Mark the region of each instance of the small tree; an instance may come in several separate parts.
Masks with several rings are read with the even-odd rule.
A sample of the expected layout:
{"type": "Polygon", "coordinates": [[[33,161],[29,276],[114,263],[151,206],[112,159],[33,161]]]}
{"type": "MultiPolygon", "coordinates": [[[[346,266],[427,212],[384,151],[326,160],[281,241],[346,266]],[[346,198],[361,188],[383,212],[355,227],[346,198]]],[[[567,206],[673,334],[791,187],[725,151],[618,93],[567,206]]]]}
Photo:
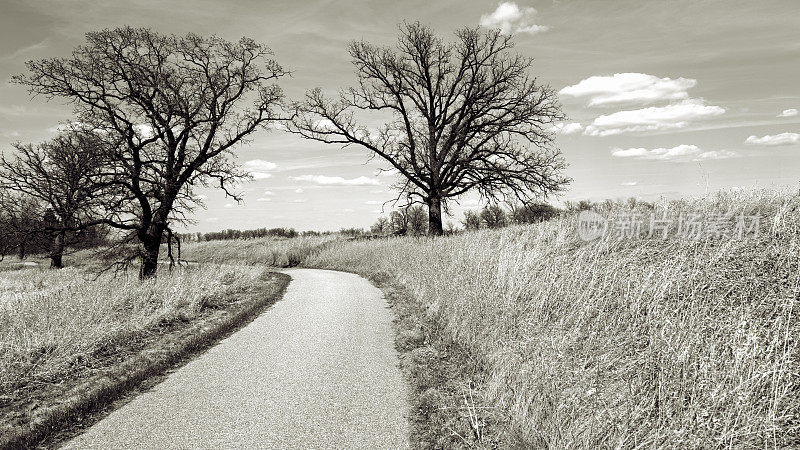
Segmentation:
{"type": "Polygon", "coordinates": [[[514,223],[521,224],[528,224],[541,222],[557,216],[559,212],[557,208],[545,203],[529,203],[531,204],[516,205],[512,205],[511,218],[514,223]]]}
{"type": "Polygon", "coordinates": [[[382,236],[386,234],[390,229],[390,224],[389,220],[385,217],[381,215],[371,227],[371,232],[376,235],[382,236]]]}
{"type": "Polygon", "coordinates": [[[195,204],[191,189],[213,182],[236,200],[240,197],[229,190],[230,184],[245,174],[229,161],[234,148],[257,130],[277,119],[276,110],[283,97],[282,90],[272,82],[287,73],[271,58],[272,52],[266,47],[245,37],[234,43],[215,37],[206,38],[191,34],[181,37],[160,34],[151,30],[127,27],[88,33],[86,45],[77,47],[71,57],[28,61],[29,74],[15,77],[15,81],[28,87],[32,94],[64,98],[72,102],[79,120],[102,132],[115,149],[111,154],[113,167],[109,184],[117,190],[110,209],[118,213],[106,223],[129,232],[137,239],[141,278],[155,276],[160,245],[173,223],[182,221],[195,204]]]}
{"type": "Polygon", "coordinates": [[[19,259],[23,261],[30,252],[37,253],[46,250],[45,237],[43,232],[46,212],[39,201],[31,196],[23,193],[17,193],[0,189],[0,260],[11,252],[16,252],[19,259]]]}
{"type": "Polygon", "coordinates": [[[407,234],[409,225],[408,221],[408,217],[405,209],[399,209],[401,210],[392,211],[390,215],[390,226],[392,233],[397,236],[402,236],[407,234]]]}
{"type": "Polygon", "coordinates": [[[417,23],[401,26],[397,48],[379,47],[363,41],[348,46],[358,78],[358,86],[342,92],[337,100],[327,99],[319,88],[308,93],[290,130],[310,139],[347,146],[354,144],[366,149],[388,162],[403,180],[397,186],[410,201],[427,204],[430,234],[442,235],[442,209],[447,207],[448,201],[471,191],[478,191],[482,197],[494,200],[509,196],[526,201],[535,197],[545,197],[562,189],[570,180],[561,175],[566,163],[553,145],[555,135],[549,130],[553,123],[563,119],[556,93],[551,88],[538,84],[530,74],[533,59],[514,53],[512,38],[499,32],[468,28],[457,31],[455,42],[447,44],[429,28],[417,23]],[[376,129],[370,129],[360,121],[363,112],[389,113],[394,117],[376,129]]]}
{"type": "MultiPolygon", "coordinates": [[[[101,222],[103,196],[105,188],[102,181],[107,152],[101,140],[93,133],[83,130],[74,129],[63,133],[54,139],[37,146],[14,144],[16,151],[13,158],[3,154],[0,158],[0,185],[5,189],[29,197],[35,201],[44,220],[38,224],[40,229],[34,231],[50,234],[51,238],[50,255],[52,269],[63,267],[62,258],[69,233],[84,230],[101,222]]],[[[26,209],[25,205],[18,205],[18,209],[26,209]]]]}
{"type": "Polygon", "coordinates": [[[482,210],[480,214],[480,218],[487,228],[501,228],[508,225],[508,215],[499,205],[489,205],[482,210]]]}
{"type": "Polygon", "coordinates": [[[464,213],[464,219],[462,222],[464,226],[465,230],[476,230],[480,229],[481,225],[481,220],[480,215],[476,211],[470,210],[466,210],[464,213]]]}
{"type": "Polygon", "coordinates": [[[456,225],[451,221],[447,221],[445,225],[445,235],[452,235],[456,233],[457,231],[456,225]]]}
{"type": "Polygon", "coordinates": [[[418,236],[426,234],[428,230],[428,218],[424,209],[421,205],[410,205],[404,208],[405,213],[408,218],[408,228],[410,233],[415,236],[418,236]]]}

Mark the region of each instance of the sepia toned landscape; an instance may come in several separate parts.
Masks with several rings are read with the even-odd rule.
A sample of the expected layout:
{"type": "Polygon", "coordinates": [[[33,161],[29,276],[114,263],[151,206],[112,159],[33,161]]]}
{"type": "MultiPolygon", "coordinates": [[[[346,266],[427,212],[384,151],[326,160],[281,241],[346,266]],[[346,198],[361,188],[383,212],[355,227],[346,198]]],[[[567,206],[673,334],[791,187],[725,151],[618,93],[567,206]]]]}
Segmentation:
{"type": "Polygon", "coordinates": [[[800,442],[800,140],[799,129],[800,21],[791,2],[492,2],[299,4],[234,2],[173,6],[76,0],[68,3],[14,2],[4,6],[0,134],[0,448],[797,448],[800,442]]]}

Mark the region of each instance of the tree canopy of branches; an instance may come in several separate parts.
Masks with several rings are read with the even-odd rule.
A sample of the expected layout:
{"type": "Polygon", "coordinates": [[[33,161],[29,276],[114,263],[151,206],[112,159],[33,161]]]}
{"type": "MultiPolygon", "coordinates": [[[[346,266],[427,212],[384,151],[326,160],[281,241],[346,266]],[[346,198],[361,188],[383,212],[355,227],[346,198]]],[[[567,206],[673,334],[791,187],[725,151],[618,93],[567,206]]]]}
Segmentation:
{"type": "Polygon", "coordinates": [[[515,205],[511,205],[511,217],[514,222],[518,224],[528,224],[542,222],[558,216],[560,211],[551,205],[544,203],[528,203],[530,204],[515,205]]]}
{"type": "Polygon", "coordinates": [[[84,130],[77,129],[64,132],[54,139],[36,146],[15,144],[14,157],[4,154],[0,158],[0,185],[3,189],[18,194],[7,198],[6,204],[11,210],[25,211],[44,220],[34,222],[28,221],[28,232],[48,234],[51,238],[50,255],[52,268],[62,268],[62,257],[69,233],[83,230],[102,222],[103,208],[102,201],[105,187],[99,181],[107,168],[105,164],[106,153],[101,139],[95,134],[84,130]]]}
{"type": "Polygon", "coordinates": [[[480,211],[480,219],[487,228],[501,228],[508,225],[508,216],[505,210],[498,205],[489,205],[480,211]]]}
{"type": "Polygon", "coordinates": [[[384,216],[380,216],[376,221],[371,227],[370,231],[375,235],[382,236],[386,235],[391,229],[389,219],[384,216]]]}
{"type": "Polygon", "coordinates": [[[46,236],[44,232],[44,220],[43,211],[39,204],[31,196],[0,189],[0,260],[10,253],[16,251],[20,260],[24,259],[29,252],[40,253],[45,251],[49,248],[46,236]]]}
{"type": "Polygon", "coordinates": [[[478,212],[471,210],[466,210],[464,213],[464,218],[462,222],[464,226],[465,230],[477,230],[481,228],[481,220],[480,215],[478,212]]]}
{"type": "Polygon", "coordinates": [[[388,227],[394,235],[400,236],[407,235],[411,235],[418,236],[427,233],[427,223],[424,209],[419,205],[408,205],[390,213],[388,227]]]}
{"type": "Polygon", "coordinates": [[[513,52],[512,38],[499,32],[468,28],[457,30],[455,42],[446,43],[429,28],[418,23],[402,25],[396,48],[380,47],[363,41],[351,43],[349,49],[358,79],[358,86],[341,91],[337,99],[326,98],[320,89],[308,91],[289,130],[306,138],[336,144],[361,146],[389,163],[402,180],[397,186],[409,201],[427,204],[430,233],[442,235],[442,209],[448,201],[470,191],[475,191],[488,200],[510,197],[526,201],[535,197],[545,197],[561,189],[571,181],[562,175],[565,164],[560,152],[553,146],[554,134],[548,129],[563,117],[555,91],[531,78],[532,59],[513,52]],[[370,129],[361,119],[364,113],[391,113],[392,119],[376,129],[370,129]]]}
{"type": "Polygon", "coordinates": [[[129,232],[138,241],[135,255],[141,259],[140,278],[155,276],[160,245],[165,234],[172,235],[170,225],[186,219],[186,213],[196,205],[192,196],[192,187],[213,183],[238,200],[238,195],[230,190],[232,182],[244,175],[230,160],[232,150],[254,132],[278,119],[283,93],[274,81],[287,73],[271,58],[272,51],[246,37],[234,43],[215,37],[163,35],[150,30],[126,27],[87,33],[87,44],[76,48],[70,57],[27,62],[29,73],[15,77],[13,81],[27,86],[32,94],[67,99],[74,105],[77,120],[104,136],[110,148],[111,168],[104,183],[116,192],[107,208],[115,214],[106,221],[109,225],[129,232]]]}

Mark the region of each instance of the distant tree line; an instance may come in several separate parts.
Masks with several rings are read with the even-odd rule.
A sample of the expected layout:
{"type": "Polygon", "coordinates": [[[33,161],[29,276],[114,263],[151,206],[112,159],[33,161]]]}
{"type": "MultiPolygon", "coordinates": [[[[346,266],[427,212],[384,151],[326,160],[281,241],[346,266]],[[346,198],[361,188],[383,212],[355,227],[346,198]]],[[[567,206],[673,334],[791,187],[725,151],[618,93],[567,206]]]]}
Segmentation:
{"type": "MultiPolygon", "coordinates": [[[[505,207],[498,205],[490,205],[478,210],[466,210],[461,224],[464,230],[475,230],[483,228],[501,228],[513,224],[528,224],[541,222],[551,219],[560,215],[563,211],[547,203],[532,203],[525,205],[509,205],[505,207]]],[[[391,212],[388,217],[384,216],[378,218],[369,231],[375,236],[419,236],[428,234],[428,223],[425,209],[419,205],[410,205],[391,212]]],[[[447,222],[444,227],[443,234],[454,234],[458,229],[453,222],[447,222]]]]}
{"type": "Polygon", "coordinates": [[[221,240],[244,239],[250,239],[268,237],[294,238],[301,234],[293,228],[287,228],[279,227],[277,228],[262,228],[247,230],[228,229],[220,231],[203,233],[199,232],[195,233],[182,233],[178,236],[185,240],[202,242],[206,241],[221,240]]]}

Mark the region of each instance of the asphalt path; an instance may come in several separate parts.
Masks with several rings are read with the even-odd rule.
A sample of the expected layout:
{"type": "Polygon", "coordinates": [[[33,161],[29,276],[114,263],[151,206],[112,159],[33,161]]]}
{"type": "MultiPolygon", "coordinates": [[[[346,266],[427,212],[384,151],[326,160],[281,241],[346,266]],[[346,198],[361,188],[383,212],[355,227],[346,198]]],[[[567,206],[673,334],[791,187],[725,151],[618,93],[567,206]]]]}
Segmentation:
{"type": "Polygon", "coordinates": [[[398,367],[398,357],[393,345],[392,317],[381,291],[359,276],[340,272],[310,269],[285,270],[292,278],[284,298],[245,327],[173,373],[162,382],[134,399],[65,444],[64,448],[141,449],[202,448],[291,448],[394,449],[407,448],[409,432],[407,390],[398,367]]]}

